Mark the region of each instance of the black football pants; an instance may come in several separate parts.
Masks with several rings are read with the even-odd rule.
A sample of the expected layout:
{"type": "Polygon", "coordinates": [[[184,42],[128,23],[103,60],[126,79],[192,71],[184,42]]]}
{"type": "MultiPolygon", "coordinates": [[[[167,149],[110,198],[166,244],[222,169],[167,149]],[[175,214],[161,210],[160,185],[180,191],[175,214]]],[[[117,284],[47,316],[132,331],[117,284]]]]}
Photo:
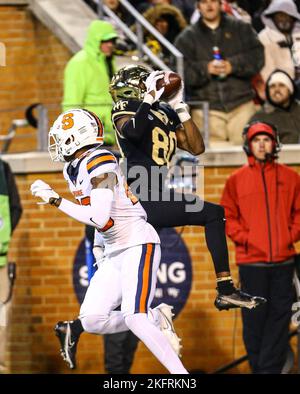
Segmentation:
{"type": "Polygon", "coordinates": [[[189,200],[183,199],[182,195],[177,193],[171,192],[169,201],[163,201],[161,193],[158,201],[144,201],[140,201],[147,214],[147,221],[157,229],[167,227],[172,227],[190,225],[203,226],[205,230],[205,235],[207,246],[212,257],[216,273],[227,271],[229,272],[228,251],[225,233],[225,227],[224,210],[222,206],[208,202],[200,200],[197,196],[189,195],[194,200],[191,205],[189,200]],[[194,212],[188,212],[188,206],[203,208],[194,212]]]}

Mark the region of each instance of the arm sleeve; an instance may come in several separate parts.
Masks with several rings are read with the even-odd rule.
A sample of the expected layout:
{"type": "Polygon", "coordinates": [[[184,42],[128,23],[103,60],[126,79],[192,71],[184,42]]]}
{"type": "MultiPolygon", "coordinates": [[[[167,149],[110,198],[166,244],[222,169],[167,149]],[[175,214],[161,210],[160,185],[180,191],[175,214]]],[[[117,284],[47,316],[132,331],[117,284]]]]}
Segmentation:
{"type": "Polygon", "coordinates": [[[102,234],[97,231],[95,231],[94,236],[94,241],[93,243],[94,247],[98,247],[103,249],[104,247],[104,242],[102,234]]]}
{"type": "Polygon", "coordinates": [[[221,200],[221,205],[225,208],[226,228],[226,234],[232,239],[234,243],[243,245],[247,244],[248,235],[248,231],[242,226],[240,219],[240,212],[237,203],[238,200],[235,188],[234,181],[231,176],[226,183],[223,192],[221,200]]]}
{"type": "Polygon", "coordinates": [[[147,131],[152,130],[151,125],[151,121],[148,116],[151,106],[149,103],[142,102],[140,106],[134,116],[125,123],[124,124],[119,132],[122,136],[132,141],[137,142],[141,140],[144,136],[147,131]]]}
{"type": "Polygon", "coordinates": [[[100,189],[92,189],[90,197],[90,206],[81,206],[63,198],[58,208],[63,212],[74,219],[87,225],[93,226],[101,230],[107,223],[109,219],[113,200],[113,192],[109,189],[98,188],[100,189]]]}
{"type": "Polygon", "coordinates": [[[15,180],[14,176],[8,164],[4,162],[5,173],[6,175],[7,184],[9,199],[10,212],[11,222],[11,226],[12,232],[13,232],[17,225],[21,217],[22,213],[22,208],[20,199],[17,186],[15,180]]]}

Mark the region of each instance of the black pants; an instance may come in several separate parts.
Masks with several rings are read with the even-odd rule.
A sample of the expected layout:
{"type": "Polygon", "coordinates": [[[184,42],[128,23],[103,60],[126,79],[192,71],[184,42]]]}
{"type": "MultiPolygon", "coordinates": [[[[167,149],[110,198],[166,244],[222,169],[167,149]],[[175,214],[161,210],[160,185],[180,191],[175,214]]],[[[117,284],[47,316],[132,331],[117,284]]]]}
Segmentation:
{"type": "Polygon", "coordinates": [[[196,196],[192,195],[187,196],[187,201],[179,194],[171,192],[169,201],[162,201],[162,194],[159,195],[160,201],[140,201],[147,214],[147,221],[157,229],[167,227],[172,227],[190,225],[203,226],[205,230],[205,235],[207,246],[212,257],[216,273],[229,271],[228,252],[227,243],[225,233],[225,227],[224,210],[222,206],[201,200],[196,196]],[[200,209],[193,211],[189,211],[193,206],[200,209]],[[190,204],[192,197],[194,201],[190,204]]]}
{"type": "Polygon", "coordinates": [[[112,374],[129,374],[133,362],[134,354],[136,350],[138,342],[138,338],[130,331],[125,331],[127,332],[123,332],[112,334],[104,334],[104,354],[105,368],[107,373],[112,374]]]}
{"type": "Polygon", "coordinates": [[[267,299],[267,303],[253,310],[242,309],[243,333],[244,342],[249,358],[249,362],[253,373],[267,374],[270,373],[277,374],[281,373],[283,367],[287,356],[289,325],[292,311],[291,310],[294,299],[294,290],[292,282],[294,269],[294,264],[284,266],[268,267],[240,266],[239,268],[241,283],[241,289],[248,293],[264,297],[267,299]]]}

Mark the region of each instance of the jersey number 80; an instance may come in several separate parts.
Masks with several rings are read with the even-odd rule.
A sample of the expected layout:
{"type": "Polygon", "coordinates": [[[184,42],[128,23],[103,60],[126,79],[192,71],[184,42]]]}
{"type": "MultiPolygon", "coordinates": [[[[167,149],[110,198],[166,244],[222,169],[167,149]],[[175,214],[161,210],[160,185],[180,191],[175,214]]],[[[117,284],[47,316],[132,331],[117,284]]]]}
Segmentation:
{"type": "Polygon", "coordinates": [[[152,132],[153,149],[152,150],[152,158],[157,165],[164,165],[169,163],[174,153],[175,153],[177,140],[176,139],[176,133],[172,131],[167,135],[164,130],[158,127],[155,127],[152,132]]]}

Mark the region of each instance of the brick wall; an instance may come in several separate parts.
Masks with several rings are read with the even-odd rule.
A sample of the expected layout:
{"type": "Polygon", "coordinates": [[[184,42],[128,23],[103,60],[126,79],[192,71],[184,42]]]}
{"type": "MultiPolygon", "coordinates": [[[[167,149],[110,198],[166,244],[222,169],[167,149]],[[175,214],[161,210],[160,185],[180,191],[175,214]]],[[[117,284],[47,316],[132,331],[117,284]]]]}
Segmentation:
{"type": "MultiPolygon", "coordinates": [[[[77,315],[79,306],[74,291],[72,281],[72,270],[75,253],[83,236],[83,225],[67,218],[55,208],[42,205],[38,206],[28,191],[33,180],[40,178],[52,185],[58,192],[67,197],[68,193],[61,175],[51,174],[17,175],[17,181],[20,189],[24,211],[21,221],[15,233],[10,252],[10,259],[16,261],[18,270],[13,302],[8,358],[11,373],[64,373],[69,372],[58,354],[58,343],[53,332],[53,327],[59,319],[72,319],[77,315]]],[[[203,229],[199,228],[186,227],[183,236],[192,258],[193,272],[193,280],[191,292],[185,307],[176,320],[176,325],[179,334],[183,339],[183,361],[188,369],[210,372],[222,365],[245,354],[241,336],[241,321],[239,311],[217,311],[213,305],[215,294],[215,278],[212,263],[205,244],[203,229]],[[235,341],[232,337],[235,331],[235,341]]],[[[78,350],[78,368],[75,373],[104,373],[102,338],[94,335],[84,334],[81,339],[78,350]]],[[[205,173],[205,199],[218,203],[223,185],[233,168],[206,168],[205,173]]],[[[132,371],[134,373],[164,373],[164,369],[140,342],[132,371]]],[[[231,242],[229,242],[233,276],[237,282],[237,272],[234,262],[234,255],[231,242]]],[[[232,372],[248,372],[248,364],[244,363],[232,372]]],[[[300,165],[294,168],[300,173],[300,165]]]]}
{"type": "MultiPolygon", "coordinates": [[[[0,67],[0,134],[6,134],[13,119],[24,119],[24,109],[34,103],[43,103],[49,107],[49,121],[53,121],[60,111],[62,92],[63,70],[71,55],[69,51],[44,25],[39,22],[25,6],[8,6],[0,5],[0,18],[1,22],[0,41],[6,45],[6,67],[0,67]]],[[[10,152],[30,151],[36,149],[36,130],[30,126],[25,128],[19,128],[10,152]]]]}

